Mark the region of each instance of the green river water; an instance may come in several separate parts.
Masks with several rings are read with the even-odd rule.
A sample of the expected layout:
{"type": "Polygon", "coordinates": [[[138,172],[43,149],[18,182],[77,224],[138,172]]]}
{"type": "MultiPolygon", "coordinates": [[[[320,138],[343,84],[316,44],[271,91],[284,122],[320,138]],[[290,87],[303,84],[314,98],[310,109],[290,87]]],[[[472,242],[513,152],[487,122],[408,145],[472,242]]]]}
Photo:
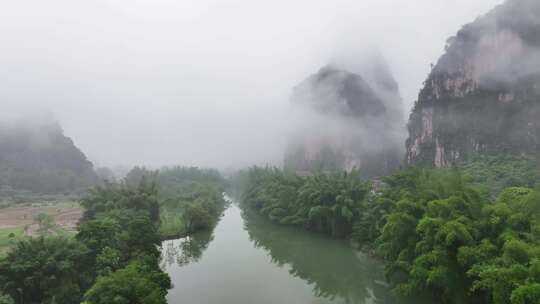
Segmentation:
{"type": "Polygon", "coordinates": [[[383,267],[381,263],[353,249],[344,241],[334,240],[321,235],[306,232],[296,228],[277,225],[257,215],[245,215],[235,204],[231,204],[213,231],[198,233],[191,237],[163,242],[162,252],[163,256],[162,267],[170,276],[174,286],[169,292],[167,301],[171,304],[300,304],[339,303],[362,304],[375,303],[396,303],[383,277],[383,267]]]}

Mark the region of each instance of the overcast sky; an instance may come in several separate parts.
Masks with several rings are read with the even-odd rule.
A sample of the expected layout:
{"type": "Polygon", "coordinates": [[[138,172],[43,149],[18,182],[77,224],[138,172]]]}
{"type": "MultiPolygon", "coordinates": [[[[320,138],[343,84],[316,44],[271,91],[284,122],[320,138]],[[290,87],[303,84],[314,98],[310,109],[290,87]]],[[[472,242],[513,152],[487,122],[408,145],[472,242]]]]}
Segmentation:
{"type": "Polygon", "coordinates": [[[457,32],[459,28],[503,1],[499,0],[195,0],[8,0],[0,2],[0,103],[4,114],[23,108],[49,108],[61,122],[65,131],[91,160],[101,165],[121,165],[143,164],[153,166],[172,164],[226,167],[281,162],[287,126],[288,101],[292,87],[327,63],[336,62],[353,64],[365,46],[374,44],[386,58],[400,86],[405,105],[409,111],[430,68],[442,53],[446,39],[457,32]]]}

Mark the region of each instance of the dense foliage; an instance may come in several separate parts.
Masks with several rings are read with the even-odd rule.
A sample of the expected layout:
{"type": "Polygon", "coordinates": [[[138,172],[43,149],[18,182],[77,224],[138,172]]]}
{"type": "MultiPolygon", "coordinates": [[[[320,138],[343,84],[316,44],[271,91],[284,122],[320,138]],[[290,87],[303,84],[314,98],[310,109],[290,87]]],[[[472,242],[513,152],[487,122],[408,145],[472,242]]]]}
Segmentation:
{"type": "Polygon", "coordinates": [[[88,303],[149,304],[166,303],[165,297],[167,290],[171,287],[169,277],[160,270],[158,263],[161,254],[158,249],[161,239],[158,232],[159,222],[159,206],[157,198],[157,188],[154,184],[143,179],[137,188],[110,184],[91,190],[81,203],[86,209],[80,224],[79,232],[74,239],[66,239],[59,237],[48,237],[32,238],[19,242],[16,248],[9,252],[7,258],[0,262],[0,287],[18,303],[80,303],[82,299],[88,303]]]}
{"type": "Polygon", "coordinates": [[[106,276],[100,276],[92,288],[85,293],[86,303],[105,304],[144,303],[151,304],[166,303],[165,298],[167,293],[167,289],[171,287],[168,275],[162,272],[157,265],[154,265],[153,261],[149,263],[141,260],[137,260],[130,263],[125,267],[114,272],[106,276]]]}
{"type": "Polygon", "coordinates": [[[538,212],[540,208],[540,191],[527,188],[506,188],[495,201],[490,201],[488,193],[473,186],[463,178],[461,173],[455,169],[438,171],[409,169],[387,178],[385,187],[370,203],[368,217],[373,216],[372,220],[358,224],[356,234],[363,242],[373,242],[382,256],[388,261],[387,274],[400,293],[410,294],[422,291],[430,292],[448,303],[539,303],[537,288],[540,278],[535,273],[540,255],[540,245],[538,237],[538,212]],[[375,230],[370,239],[361,237],[375,230]]]}
{"type": "Polygon", "coordinates": [[[507,303],[518,304],[539,303],[540,296],[540,188],[512,187],[504,189],[495,200],[486,187],[477,187],[457,168],[442,170],[408,168],[383,179],[382,185],[372,190],[353,173],[301,177],[290,175],[274,169],[253,168],[248,172],[245,180],[243,201],[245,206],[258,211],[278,223],[301,226],[307,229],[327,233],[337,237],[350,237],[356,243],[365,248],[371,248],[387,261],[386,272],[397,293],[404,295],[429,294],[444,303],[507,303]]]}
{"type": "Polygon", "coordinates": [[[137,187],[143,178],[146,179],[155,180],[158,190],[158,195],[160,200],[173,199],[180,197],[186,196],[186,193],[190,193],[194,185],[204,184],[213,187],[222,192],[224,191],[227,183],[221,174],[217,170],[194,167],[184,167],[180,166],[166,167],[159,170],[150,170],[146,168],[137,166],[128,172],[124,180],[127,185],[131,187],[137,187]]]}
{"type": "Polygon", "coordinates": [[[159,170],[156,181],[159,187],[159,195],[164,199],[176,198],[185,196],[186,192],[190,193],[194,185],[203,185],[212,187],[221,194],[224,190],[227,183],[223,176],[216,169],[208,169],[193,167],[186,167],[177,166],[173,167],[166,167],[159,170]]]}
{"type": "Polygon", "coordinates": [[[517,156],[500,154],[502,155],[477,155],[470,161],[457,163],[458,166],[463,169],[464,174],[470,178],[473,183],[480,186],[485,186],[495,196],[508,187],[527,187],[532,188],[540,178],[540,163],[535,157],[517,156]]]}
{"type": "Polygon", "coordinates": [[[160,210],[160,222],[159,233],[164,238],[173,238],[186,235],[197,231],[211,228],[218,220],[226,204],[222,194],[226,186],[226,181],[216,169],[203,169],[195,167],[187,167],[175,166],[153,171],[142,167],[135,167],[126,176],[125,183],[131,187],[149,179],[154,180],[158,189],[158,198],[160,210]]]}
{"type": "Polygon", "coordinates": [[[160,234],[165,238],[169,238],[187,235],[197,231],[210,229],[216,224],[222,213],[226,205],[223,194],[226,184],[225,180],[218,171],[211,169],[204,169],[193,167],[178,167],[167,167],[160,170],[156,176],[156,180],[159,187],[161,210],[161,219],[160,234]]]}
{"type": "Polygon", "coordinates": [[[159,190],[159,194],[161,213],[161,219],[160,234],[165,238],[169,238],[187,235],[197,231],[210,229],[216,224],[222,213],[226,205],[223,195],[227,182],[217,170],[192,167],[183,167],[177,166],[163,168],[156,173],[156,179],[159,190]]]}
{"type": "Polygon", "coordinates": [[[211,184],[204,184],[194,183],[189,186],[185,186],[182,194],[175,197],[167,199],[161,202],[161,218],[160,233],[164,238],[168,238],[186,235],[197,231],[210,229],[216,224],[222,213],[226,205],[226,201],[224,200],[222,191],[211,184]]]}
{"type": "Polygon", "coordinates": [[[92,278],[87,274],[90,266],[87,248],[82,244],[73,240],[69,240],[62,238],[46,238],[40,237],[18,243],[16,248],[8,254],[5,260],[0,262],[0,286],[3,286],[3,291],[8,294],[19,303],[56,303],[79,303],[85,288],[89,286],[92,278]]]}
{"type": "Polygon", "coordinates": [[[0,293],[0,303],[35,304],[39,303],[92,304],[165,304],[167,291],[171,286],[169,277],[159,267],[160,254],[159,247],[163,238],[190,233],[212,227],[222,213],[225,203],[222,193],[225,186],[224,180],[217,171],[194,168],[175,167],[153,172],[136,166],[121,184],[107,183],[90,190],[80,201],[85,211],[79,224],[79,231],[75,238],[67,239],[49,234],[50,219],[44,214],[36,216],[36,221],[43,232],[41,238],[32,238],[19,242],[0,263],[0,293]]]}
{"type": "Polygon", "coordinates": [[[170,280],[166,274],[162,272],[158,265],[160,254],[158,247],[162,241],[158,232],[159,224],[159,205],[157,197],[157,186],[143,178],[136,189],[129,187],[111,185],[94,189],[82,202],[85,212],[77,239],[89,248],[90,256],[94,262],[93,274],[98,276],[96,282],[86,293],[84,297],[87,303],[166,303],[165,297],[167,289],[171,287],[170,280]],[[148,292],[151,287],[153,292],[148,292]]]}
{"type": "Polygon", "coordinates": [[[244,193],[243,202],[254,208],[271,219],[282,224],[301,226],[309,230],[321,232],[340,237],[351,234],[354,221],[360,216],[359,210],[370,189],[369,184],[359,179],[358,172],[354,171],[350,173],[321,174],[312,176],[301,177],[275,169],[263,168],[252,168],[248,173],[248,181],[244,193]]]}

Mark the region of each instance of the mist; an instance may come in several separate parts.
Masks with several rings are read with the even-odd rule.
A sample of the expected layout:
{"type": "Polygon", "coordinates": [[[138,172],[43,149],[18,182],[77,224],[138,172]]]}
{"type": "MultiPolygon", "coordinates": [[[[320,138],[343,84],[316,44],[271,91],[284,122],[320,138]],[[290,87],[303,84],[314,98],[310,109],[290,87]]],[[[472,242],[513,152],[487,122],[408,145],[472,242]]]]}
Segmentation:
{"type": "Polygon", "coordinates": [[[53,114],[76,144],[97,165],[136,165],[159,166],[173,164],[228,168],[257,164],[282,164],[290,118],[289,100],[294,86],[326,64],[338,64],[341,68],[354,71],[365,47],[376,47],[383,55],[399,85],[404,107],[403,115],[407,116],[430,69],[443,52],[446,39],[456,33],[462,25],[487,12],[503,0],[423,0],[414,2],[385,0],[347,1],[226,1],[114,0],[80,1],[58,0],[45,1],[29,0],[25,1],[5,1],[0,4],[0,37],[2,41],[0,52],[0,101],[3,109],[0,117],[16,117],[23,112],[45,109],[53,114]]]}

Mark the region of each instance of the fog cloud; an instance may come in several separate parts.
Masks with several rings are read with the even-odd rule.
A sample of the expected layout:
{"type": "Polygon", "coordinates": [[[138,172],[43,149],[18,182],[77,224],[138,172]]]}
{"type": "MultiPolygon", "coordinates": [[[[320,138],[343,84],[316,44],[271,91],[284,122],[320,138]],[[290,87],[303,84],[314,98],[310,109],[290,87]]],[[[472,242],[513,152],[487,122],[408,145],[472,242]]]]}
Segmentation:
{"type": "Polygon", "coordinates": [[[326,64],[335,62],[352,71],[361,51],[367,45],[375,45],[387,60],[399,84],[407,114],[432,64],[442,53],[445,41],[463,25],[498,4],[503,0],[422,0],[418,1],[384,0],[289,1],[217,0],[182,1],[164,0],[106,0],[84,1],[60,0],[23,0],[0,2],[0,68],[0,100],[3,110],[2,116],[12,116],[22,108],[47,108],[54,113],[66,132],[92,160],[104,165],[127,164],[165,165],[176,164],[227,167],[269,162],[281,164],[286,138],[290,94],[294,86],[326,64]]]}

